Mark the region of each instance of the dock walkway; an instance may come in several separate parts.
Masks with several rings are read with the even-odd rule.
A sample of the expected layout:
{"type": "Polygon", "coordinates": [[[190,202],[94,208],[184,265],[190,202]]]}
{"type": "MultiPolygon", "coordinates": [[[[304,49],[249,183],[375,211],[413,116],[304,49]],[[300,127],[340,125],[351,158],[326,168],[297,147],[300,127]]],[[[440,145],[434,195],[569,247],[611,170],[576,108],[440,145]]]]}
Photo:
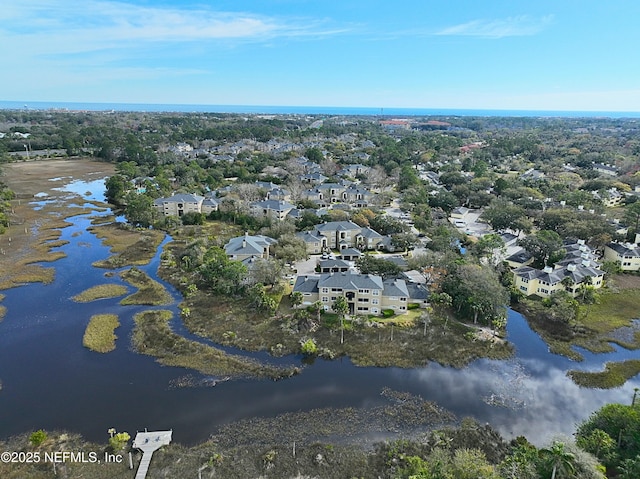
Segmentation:
{"type": "Polygon", "coordinates": [[[133,447],[143,451],[143,455],[136,474],[135,479],[145,479],[151,460],[153,453],[161,447],[170,444],[172,437],[172,430],[168,431],[152,431],[138,432],[133,443],[133,447]]]}

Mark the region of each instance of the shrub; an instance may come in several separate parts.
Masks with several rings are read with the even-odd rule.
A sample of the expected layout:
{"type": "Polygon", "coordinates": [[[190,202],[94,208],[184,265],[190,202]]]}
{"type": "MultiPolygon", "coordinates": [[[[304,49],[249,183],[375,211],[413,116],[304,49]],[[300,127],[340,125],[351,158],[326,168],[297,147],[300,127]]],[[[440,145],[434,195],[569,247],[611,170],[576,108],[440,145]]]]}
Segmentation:
{"type": "Polygon", "coordinates": [[[43,430],[41,429],[37,431],[36,431],[31,434],[29,438],[29,442],[34,446],[37,447],[41,445],[48,438],[48,434],[43,430]]]}
{"type": "Polygon", "coordinates": [[[383,310],[382,311],[382,316],[385,318],[389,318],[395,315],[395,311],[391,309],[385,309],[383,310]]]}
{"type": "Polygon", "coordinates": [[[301,340],[301,352],[305,355],[309,356],[311,355],[315,355],[318,353],[318,349],[316,344],[314,340],[310,338],[305,341],[301,340]]]}

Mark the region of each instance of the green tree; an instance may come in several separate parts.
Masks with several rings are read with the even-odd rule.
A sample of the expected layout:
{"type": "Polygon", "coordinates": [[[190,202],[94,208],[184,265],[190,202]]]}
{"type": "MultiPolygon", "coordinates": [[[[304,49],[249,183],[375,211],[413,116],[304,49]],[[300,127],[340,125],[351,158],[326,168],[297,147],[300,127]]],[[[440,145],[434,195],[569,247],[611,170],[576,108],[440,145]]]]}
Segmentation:
{"type": "Polygon", "coordinates": [[[491,205],[484,210],[481,216],[483,220],[490,224],[495,231],[499,231],[509,229],[516,231],[523,229],[524,220],[526,219],[526,213],[523,208],[515,205],[508,201],[501,199],[497,199],[491,203],[491,205]]]}
{"type": "Polygon", "coordinates": [[[270,258],[259,258],[253,263],[248,271],[248,280],[249,284],[261,283],[265,285],[275,285],[281,281],[284,273],[285,267],[283,261],[270,258]]]}
{"type": "Polygon", "coordinates": [[[109,438],[109,444],[111,448],[114,452],[122,451],[120,450],[124,449],[130,439],[130,435],[126,432],[120,432],[122,433],[117,433],[109,438]]]}
{"type": "Polygon", "coordinates": [[[318,353],[318,349],[316,344],[314,340],[310,338],[306,340],[301,340],[301,351],[304,355],[309,356],[314,356],[318,353]]]}
{"type": "Polygon", "coordinates": [[[620,464],[618,468],[619,473],[618,479],[638,479],[640,476],[640,456],[636,456],[635,458],[626,459],[620,464]]]}
{"type": "Polygon", "coordinates": [[[247,274],[247,268],[242,262],[230,260],[223,249],[214,246],[208,249],[204,255],[203,259],[203,263],[198,270],[202,278],[205,282],[214,292],[225,295],[241,293],[244,289],[243,282],[247,274]]]}
{"type": "Polygon", "coordinates": [[[603,430],[595,428],[587,435],[577,437],[576,443],[579,447],[592,454],[604,463],[607,464],[611,464],[615,455],[615,450],[616,444],[613,438],[603,430]]]}
{"type": "Polygon", "coordinates": [[[275,257],[286,262],[292,263],[307,258],[308,256],[306,245],[302,239],[292,234],[288,234],[280,237],[277,242],[273,247],[273,253],[275,257]]]}
{"type": "Polygon", "coordinates": [[[543,467],[546,472],[547,468],[551,473],[550,479],[571,479],[575,477],[575,455],[567,450],[564,443],[559,441],[554,441],[549,448],[544,448],[539,451],[541,458],[543,467]]]}
{"type": "Polygon", "coordinates": [[[497,234],[493,233],[482,236],[471,248],[471,251],[480,258],[492,258],[494,254],[494,250],[499,249],[503,249],[505,246],[504,240],[497,234]]]}
{"type": "Polygon", "coordinates": [[[296,308],[302,304],[303,300],[303,296],[301,292],[297,291],[293,291],[290,296],[290,301],[293,308],[296,308]]]}
{"type": "Polygon", "coordinates": [[[126,194],[130,186],[125,177],[121,175],[113,175],[107,179],[105,183],[106,187],[105,195],[108,201],[113,204],[118,205],[123,204],[125,194],[126,194]]]}
{"type": "Polygon", "coordinates": [[[616,445],[615,453],[618,459],[612,461],[606,465],[616,467],[621,462],[627,459],[633,459],[640,455],[640,407],[637,405],[607,404],[592,414],[588,419],[578,426],[576,434],[576,441],[589,441],[594,430],[600,430],[604,432],[615,441],[616,445]]]}
{"type": "Polygon", "coordinates": [[[145,194],[137,194],[133,192],[129,192],[126,196],[125,214],[129,222],[134,225],[144,227],[148,227],[152,225],[156,217],[156,211],[153,205],[153,199],[145,194]]]}
{"type": "Polygon", "coordinates": [[[461,316],[472,316],[475,325],[479,320],[489,325],[493,319],[505,316],[509,297],[508,291],[500,282],[496,272],[489,266],[470,264],[463,264],[451,270],[443,282],[442,290],[451,296],[453,305],[461,316]]]}
{"type": "Polygon", "coordinates": [[[624,215],[624,219],[630,227],[630,233],[639,233],[640,219],[640,201],[637,201],[625,207],[624,215]]]}
{"type": "Polygon", "coordinates": [[[525,238],[518,240],[518,244],[532,254],[539,264],[543,265],[547,265],[552,257],[557,254],[562,250],[562,239],[559,234],[554,231],[546,230],[541,230],[534,234],[530,235],[525,238]]]}
{"type": "Polygon", "coordinates": [[[392,277],[397,275],[401,272],[401,268],[396,264],[383,258],[378,258],[369,254],[365,254],[356,260],[356,265],[362,274],[370,274],[382,276],[384,278],[392,277]]]}
{"type": "Polygon", "coordinates": [[[29,441],[34,447],[38,447],[39,446],[48,439],[48,435],[44,430],[40,429],[40,430],[33,432],[29,437],[29,441]]]}

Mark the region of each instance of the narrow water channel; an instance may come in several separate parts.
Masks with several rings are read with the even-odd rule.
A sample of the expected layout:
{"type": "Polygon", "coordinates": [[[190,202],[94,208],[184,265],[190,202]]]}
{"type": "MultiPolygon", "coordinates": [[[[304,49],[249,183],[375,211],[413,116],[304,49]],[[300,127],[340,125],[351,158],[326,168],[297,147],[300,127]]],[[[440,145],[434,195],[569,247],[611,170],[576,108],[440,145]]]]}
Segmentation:
{"type": "MultiPolygon", "coordinates": [[[[94,285],[121,281],[116,277],[104,277],[109,271],[92,267],[92,262],[108,257],[108,249],[86,228],[91,225],[87,215],[71,218],[72,225],[62,230],[62,238],[71,242],[61,248],[68,256],[50,265],[56,268],[56,280],[50,285],[32,284],[4,291],[7,314],[0,324],[0,438],[42,428],[50,430],[61,429],[82,433],[87,439],[105,442],[110,427],[131,432],[144,429],[173,429],[176,442],[191,444],[207,439],[219,426],[238,419],[274,416],[281,413],[325,407],[369,407],[381,403],[380,392],[384,387],[415,393],[448,409],[459,417],[470,416],[493,425],[507,437],[523,435],[540,445],[556,434],[572,434],[576,424],[607,402],[629,402],[640,381],[637,377],[620,388],[612,390],[593,390],[577,387],[566,375],[566,371],[575,368],[597,370],[607,361],[639,357],[639,353],[617,347],[615,352],[603,355],[585,353],[585,362],[577,363],[549,352],[547,346],[518,313],[509,310],[508,339],[516,345],[516,357],[507,361],[479,360],[462,369],[443,367],[434,363],[415,369],[355,367],[346,357],[332,361],[319,360],[305,367],[302,374],[286,380],[234,380],[210,387],[206,381],[197,387],[177,388],[171,385],[188,375],[198,382],[206,377],[178,368],[160,366],[150,357],[137,354],[131,350],[130,339],[134,314],[149,307],[119,306],[120,297],[83,304],[70,301],[72,296],[94,285]],[[93,353],[82,346],[82,336],[90,316],[103,313],[113,313],[121,317],[116,350],[107,354],[93,353]]],[[[103,182],[74,182],[65,190],[92,200],[103,200],[103,182]]],[[[176,300],[170,307],[177,315],[178,291],[157,277],[160,249],[153,261],[142,269],[166,286],[176,300]]],[[[248,354],[279,363],[301,365],[301,357],[271,358],[265,353],[251,353],[225,348],[239,354],[248,354]]],[[[181,334],[192,338],[177,318],[173,327],[181,334]]]]}

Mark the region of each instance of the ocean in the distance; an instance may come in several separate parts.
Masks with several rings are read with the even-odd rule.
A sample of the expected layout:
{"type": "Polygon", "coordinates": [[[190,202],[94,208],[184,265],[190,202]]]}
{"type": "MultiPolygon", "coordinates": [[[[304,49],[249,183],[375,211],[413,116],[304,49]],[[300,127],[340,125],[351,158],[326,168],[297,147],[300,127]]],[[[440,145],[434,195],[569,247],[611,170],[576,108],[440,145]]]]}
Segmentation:
{"type": "Polygon", "coordinates": [[[310,106],[277,106],[168,104],[118,103],[100,103],[80,102],[4,101],[0,100],[0,109],[25,110],[52,110],[87,111],[120,111],[143,112],[180,112],[258,114],[272,115],[283,114],[303,115],[368,116],[468,116],[491,117],[567,117],[578,118],[582,117],[639,118],[640,112],[573,111],[462,109],[414,108],[403,108],[345,107],[310,106]]]}

